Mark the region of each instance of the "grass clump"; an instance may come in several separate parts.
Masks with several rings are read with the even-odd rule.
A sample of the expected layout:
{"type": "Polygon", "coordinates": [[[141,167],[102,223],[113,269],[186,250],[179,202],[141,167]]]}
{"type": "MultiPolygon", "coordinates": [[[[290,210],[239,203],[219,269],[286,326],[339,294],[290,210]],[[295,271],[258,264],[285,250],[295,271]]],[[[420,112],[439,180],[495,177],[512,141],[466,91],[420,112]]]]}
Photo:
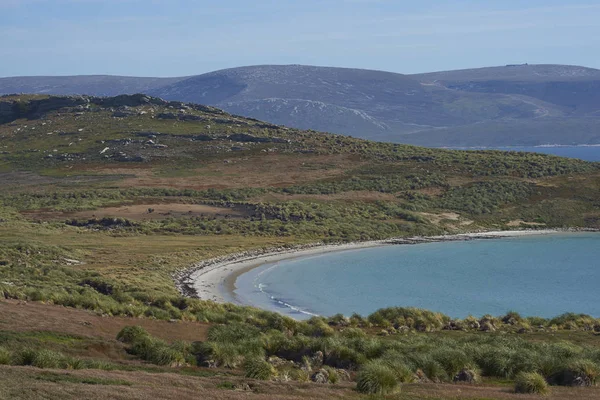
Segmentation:
{"type": "Polygon", "coordinates": [[[11,363],[12,357],[11,352],[7,349],[4,347],[0,347],[0,365],[8,365],[11,363]]]}
{"type": "Polygon", "coordinates": [[[78,384],[101,385],[113,385],[130,386],[133,384],[128,381],[116,379],[108,379],[93,377],[81,377],[68,374],[47,373],[43,373],[35,378],[37,380],[50,382],[57,383],[73,383],[78,384]]]}
{"type": "Polygon", "coordinates": [[[274,367],[266,361],[262,359],[256,358],[251,358],[244,361],[244,366],[245,376],[248,378],[260,380],[269,380],[276,376],[276,371],[274,367]]]}
{"type": "Polygon", "coordinates": [[[129,344],[134,343],[143,339],[149,337],[148,331],[139,326],[127,326],[122,329],[117,335],[117,340],[124,342],[129,344]]]}
{"type": "Polygon", "coordinates": [[[549,388],[548,384],[542,375],[536,372],[520,372],[515,378],[515,385],[514,389],[516,393],[533,394],[547,395],[549,392],[549,388]]]}
{"type": "Polygon", "coordinates": [[[163,341],[149,335],[143,328],[136,326],[130,326],[123,328],[118,334],[116,338],[131,345],[129,351],[133,354],[138,356],[145,360],[157,365],[170,365],[172,366],[185,364],[185,361],[189,346],[180,343],[176,343],[169,345],[163,341]]]}
{"type": "Polygon", "coordinates": [[[60,368],[67,365],[65,356],[57,352],[45,349],[24,348],[14,355],[13,364],[18,365],[27,365],[42,368],[60,368]]]}
{"type": "Polygon", "coordinates": [[[367,394],[375,394],[384,395],[393,393],[399,391],[399,383],[393,370],[383,363],[374,361],[366,364],[361,368],[357,376],[357,384],[356,388],[359,392],[367,394]]]}
{"type": "Polygon", "coordinates": [[[228,390],[235,390],[236,388],[235,384],[229,381],[224,381],[219,383],[215,386],[219,389],[228,390]]]}

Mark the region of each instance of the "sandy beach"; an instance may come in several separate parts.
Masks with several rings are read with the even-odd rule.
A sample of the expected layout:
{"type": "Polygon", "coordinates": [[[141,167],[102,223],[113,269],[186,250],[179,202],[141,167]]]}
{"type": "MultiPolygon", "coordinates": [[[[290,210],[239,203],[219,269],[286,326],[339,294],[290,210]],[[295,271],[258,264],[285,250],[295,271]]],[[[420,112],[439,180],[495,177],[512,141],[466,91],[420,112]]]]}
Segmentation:
{"type": "Polygon", "coordinates": [[[481,232],[439,236],[403,238],[397,238],[375,241],[357,242],[338,244],[327,244],[317,243],[297,246],[292,248],[279,248],[244,252],[199,262],[188,269],[174,276],[175,281],[180,291],[185,295],[199,298],[203,300],[210,300],[222,303],[230,302],[241,304],[234,294],[236,279],[242,274],[262,265],[288,259],[334,252],[382,246],[415,244],[433,242],[474,240],[549,234],[578,231],[574,230],[544,229],[546,230],[526,230],[504,231],[481,232]]]}

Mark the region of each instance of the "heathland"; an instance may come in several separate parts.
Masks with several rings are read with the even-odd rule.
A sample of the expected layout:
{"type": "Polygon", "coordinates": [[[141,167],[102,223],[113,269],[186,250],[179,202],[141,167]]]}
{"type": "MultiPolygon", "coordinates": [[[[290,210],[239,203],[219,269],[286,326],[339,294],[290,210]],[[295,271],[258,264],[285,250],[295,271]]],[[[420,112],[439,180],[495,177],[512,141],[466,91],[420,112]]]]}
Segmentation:
{"type": "Polygon", "coordinates": [[[178,290],[172,276],[197,261],[243,251],[256,251],[319,242],[329,243],[521,228],[600,228],[600,164],[538,154],[489,151],[448,151],[369,141],[338,135],[293,129],[236,116],[211,107],[165,101],[140,94],[108,98],[24,95],[0,97],[0,290],[6,300],[0,302],[0,352],[0,398],[238,398],[253,392],[255,398],[357,398],[372,393],[393,398],[514,398],[514,391],[549,391],[551,398],[597,398],[600,393],[594,385],[600,371],[599,320],[586,315],[568,314],[549,319],[521,317],[518,313],[457,319],[424,310],[400,308],[385,309],[368,316],[335,316],[300,322],[272,313],[247,307],[203,301],[178,290]]]}

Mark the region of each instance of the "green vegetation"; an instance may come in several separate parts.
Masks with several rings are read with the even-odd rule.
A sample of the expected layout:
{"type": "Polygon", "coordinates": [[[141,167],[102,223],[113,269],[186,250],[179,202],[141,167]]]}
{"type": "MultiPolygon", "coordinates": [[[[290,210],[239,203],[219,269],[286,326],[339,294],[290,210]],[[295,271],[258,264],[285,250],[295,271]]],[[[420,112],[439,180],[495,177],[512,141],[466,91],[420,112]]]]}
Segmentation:
{"type": "Polygon", "coordinates": [[[110,370],[115,368],[113,365],[97,360],[76,358],[67,356],[59,352],[43,348],[32,348],[26,347],[13,350],[9,350],[0,346],[0,365],[31,366],[44,369],[99,369],[110,370]]]}
{"type": "Polygon", "coordinates": [[[357,390],[360,392],[370,394],[380,394],[384,395],[393,393],[398,390],[399,387],[398,382],[394,373],[387,365],[376,362],[372,362],[365,365],[360,371],[357,377],[357,390]]]}
{"type": "Polygon", "coordinates": [[[52,382],[57,383],[78,383],[90,385],[114,385],[131,386],[131,383],[125,380],[112,379],[108,379],[89,377],[82,377],[74,376],[69,374],[49,373],[43,373],[36,377],[37,380],[52,382]]]}
{"type": "Polygon", "coordinates": [[[548,385],[545,380],[543,376],[538,373],[534,372],[522,372],[517,375],[515,382],[515,392],[519,393],[538,394],[545,395],[549,393],[548,385]]]}
{"type": "MultiPolygon", "coordinates": [[[[517,313],[458,319],[430,311],[398,307],[383,309],[369,315],[336,316],[300,321],[254,308],[204,301],[182,294],[173,283],[173,276],[198,261],[244,251],[259,251],[317,242],[341,242],[491,230],[548,227],[600,228],[600,164],[535,154],[488,151],[449,151],[373,142],[315,132],[287,129],[230,115],[217,110],[132,96],[90,101],[88,108],[36,96],[19,99],[17,118],[0,126],[0,297],[87,310],[106,317],[129,317],[210,325],[207,335],[185,341],[155,337],[140,327],[125,327],[110,346],[121,357],[142,366],[90,358],[85,352],[98,346],[94,340],[64,333],[0,331],[0,365],[31,365],[39,368],[121,370],[140,368],[206,377],[215,375],[207,367],[250,379],[306,382],[312,380],[340,384],[354,379],[360,393],[383,394],[398,391],[401,384],[417,382],[465,382],[514,381],[520,373],[538,373],[551,385],[595,385],[600,374],[600,359],[596,340],[600,321],[590,316],[568,313],[551,319],[522,317],[517,313]],[[127,117],[113,117],[114,108],[123,111],[127,117]],[[164,113],[177,113],[177,119],[158,117],[164,113]],[[49,106],[38,116],[39,105],[49,106]]],[[[71,382],[61,374],[40,379],[46,382],[71,382]]],[[[223,389],[243,387],[229,375],[223,389]]],[[[121,385],[105,378],[97,385],[121,385]]],[[[77,375],[72,383],[92,383],[77,375]]]]}
{"type": "Polygon", "coordinates": [[[276,376],[276,371],[274,367],[263,359],[254,358],[256,359],[249,358],[244,363],[245,376],[248,378],[262,380],[269,380],[276,376]]]}

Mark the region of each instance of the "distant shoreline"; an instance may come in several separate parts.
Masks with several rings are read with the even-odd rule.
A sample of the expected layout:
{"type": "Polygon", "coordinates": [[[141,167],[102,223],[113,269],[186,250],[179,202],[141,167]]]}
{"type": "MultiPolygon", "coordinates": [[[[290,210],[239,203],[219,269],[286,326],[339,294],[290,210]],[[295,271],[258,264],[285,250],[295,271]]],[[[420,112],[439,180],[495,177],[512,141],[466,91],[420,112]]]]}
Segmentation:
{"type": "Polygon", "coordinates": [[[179,290],[185,296],[214,301],[220,303],[235,303],[241,305],[248,305],[239,301],[234,293],[236,280],[241,275],[265,264],[307,256],[350,250],[362,249],[382,246],[416,244],[436,242],[463,241],[504,238],[524,236],[582,232],[598,232],[593,229],[551,229],[500,231],[481,232],[424,237],[396,238],[382,240],[333,244],[317,243],[285,247],[255,250],[232,254],[217,258],[200,261],[189,268],[174,275],[174,279],[179,290]]]}

